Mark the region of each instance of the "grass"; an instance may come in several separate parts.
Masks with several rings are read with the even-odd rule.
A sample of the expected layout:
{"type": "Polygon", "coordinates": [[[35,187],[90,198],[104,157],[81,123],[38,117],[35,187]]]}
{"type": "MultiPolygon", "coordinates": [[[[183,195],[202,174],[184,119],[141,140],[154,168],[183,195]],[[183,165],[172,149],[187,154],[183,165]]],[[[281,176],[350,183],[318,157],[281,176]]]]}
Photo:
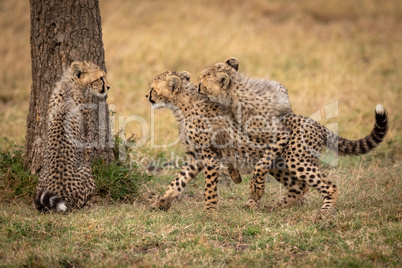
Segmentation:
{"type": "Polygon", "coordinates": [[[35,189],[37,182],[37,176],[31,175],[29,171],[24,166],[23,149],[20,147],[15,147],[13,150],[7,153],[0,153],[0,192],[2,193],[0,197],[0,202],[6,202],[13,199],[17,198],[26,199],[33,198],[35,193],[35,189]]]}
{"type": "MultiPolygon", "coordinates": [[[[146,1],[100,0],[108,79],[112,87],[109,96],[116,134],[122,129],[129,136],[134,132],[137,143],[130,154],[133,170],[116,162],[111,166],[95,163],[94,168],[99,192],[92,207],[66,215],[40,214],[32,209],[31,204],[36,179],[21,164],[25,133],[25,123],[29,105],[31,78],[29,35],[29,2],[4,0],[0,3],[0,54],[2,61],[0,68],[0,204],[0,266],[45,266],[86,267],[90,266],[197,267],[221,266],[236,267],[286,266],[377,267],[402,266],[401,200],[402,122],[400,104],[402,97],[402,36],[398,33],[402,31],[402,2],[396,0],[330,1],[238,1],[146,1]],[[177,137],[177,126],[171,113],[166,110],[152,110],[145,98],[149,81],[156,75],[167,70],[190,71],[193,83],[203,67],[222,60],[232,56],[239,58],[241,71],[255,76],[271,78],[283,83],[288,89],[294,112],[305,115],[320,115],[322,124],[337,124],[340,136],[355,139],[368,134],[373,124],[373,111],[377,103],[382,103],[389,112],[390,130],[383,145],[367,156],[340,158],[338,168],[325,166],[326,173],[339,185],[340,193],[337,212],[329,221],[315,222],[315,214],[321,203],[318,193],[312,190],[306,204],[269,213],[245,211],[241,209],[248,196],[248,177],[241,185],[234,185],[225,177],[219,183],[220,205],[218,212],[210,214],[202,213],[203,176],[187,186],[184,193],[168,212],[149,212],[148,207],[155,195],[162,193],[178,170],[163,167],[174,167],[176,160],[180,163],[184,152],[180,144],[159,148],[155,146],[174,142],[177,137]],[[337,100],[337,115],[333,118],[326,114],[325,107],[337,100]],[[157,173],[150,180],[141,168],[150,165],[156,166],[157,173]]],[[[277,201],[283,192],[278,182],[267,183],[266,193],[262,202],[267,205],[277,201]]]]}
{"type": "MultiPolygon", "coordinates": [[[[117,159],[107,165],[101,158],[93,162],[92,167],[96,186],[95,199],[104,198],[113,201],[127,201],[132,200],[138,193],[140,186],[151,179],[153,175],[149,175],[136,164],[125,161],[121,161],[117,159]]],[[[0,191],[2,194],[0,198],[0,202],[8,202],[11,200],[33,200],[38,179],[36,175],[32,175],[24,166],[24,152],[22,147],[16,147],[11,152],[5,153],[0,153],[0,191]]]]}
{"type": "Polygon", "coordinates": [[[130,200],[137,195],[140,185],[153,177],[148,175],[143,171],[138,169],[138,166],[131,166],[123,164],[120,161],[116,160],[109,164],[104,163],[102,160],[96,160],[93,165],[93,173],[95,178],[96,188],[96,196],[117,201],[120,200],[130,200]]]}
{"type": "MultiPolygon", "coordinates": [[[[337,212],[330,220],[315,222],[316,209],[322,204],[317,191],[311,191],[307,202],[303,205],[284,209],[270,213],[246,211],[241,208],[247,199],[247,182],[235,186],[225,176],[220,183],[220,211],[213,213],[202,213],[203,180],[201,176],[188,186],[185,193],[168,212],[149,211],[150,197],[155,191],[160,192],[171,178],[170,174],[159,176],[142,186],[142,193],[128,203],[111,203],[106,199],[100,199],[91,208],[65,215],[39,214],[30,207],[29,202],[17,200],[13,203],[0,203],[0,245],[2,249],[0,257],[4,265],[21,266],[132,266],[185,267],[234,266],[238,267],[293,266],[317,267],[321,266],[344,267],[363,267],[400,266],[402,229],[400,224],[402,217],[400,209],[402,184],[399,169],[393,168],[383,175],[377,167],[379,160],[368,161],[363,157],[356,163],[346,163],[338,171],[328,171],[338,183],[342,192],[337,212]]],[[[282,188],[277,182],[267,183],[267,190],[262,202],[268,204],[276,201],[282,195],[282,188]]]]}

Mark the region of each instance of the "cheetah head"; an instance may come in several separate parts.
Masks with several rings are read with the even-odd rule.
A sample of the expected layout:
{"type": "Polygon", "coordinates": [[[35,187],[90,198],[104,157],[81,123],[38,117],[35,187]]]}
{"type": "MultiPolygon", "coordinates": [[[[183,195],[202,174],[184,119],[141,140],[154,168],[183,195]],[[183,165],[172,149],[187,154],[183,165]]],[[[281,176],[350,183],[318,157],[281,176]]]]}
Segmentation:
{"type": "Polygon", "coordinates": [[[151,103],[154,108],[161,108],[170,105],[175,104],[176,96],[182,89],[183,84],[189,82],[191,76],[189,72],[184,71],[179,73],[168,71],[159,75],[152,80],[150,84],[150,88],[148,93],[146,96],[151,103]]]}
{"type": "Polygon", "coordinates": [[[110,88],[106,77],[106,73],[98,66],[92,62],[80,61],[75,61],[71,64],[71,68],[73,73],[73,78],[75,82],[82,90],[98,96],[99,97],[105,97],[107,94],[107,92],[110,88]]]}
{"type": "Polygon", "coordinates": [[[237,71],[239,66],[239,60],[233,57],[227,59],[224,63],[217,63],[204,69],[200,74],[198,80],[198,91],[199,93],[207,96],[216,101],[220,101],[226,98],[230,90],[231,82],[237,71]]]}

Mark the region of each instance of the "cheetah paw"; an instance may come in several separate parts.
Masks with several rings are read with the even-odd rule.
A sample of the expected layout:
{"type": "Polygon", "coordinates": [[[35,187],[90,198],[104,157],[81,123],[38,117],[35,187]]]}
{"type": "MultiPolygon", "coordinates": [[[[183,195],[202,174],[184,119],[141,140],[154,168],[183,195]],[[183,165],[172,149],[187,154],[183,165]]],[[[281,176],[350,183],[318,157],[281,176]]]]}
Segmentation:
{"type": "Polygon", "coordinates": [[[258,210],[260,206],[259,202],[255,201],[256,200],[249,199],[245,205],[244,204],[242,208],[248,210],[258,210]]]}
{"type": "Polygon", "coordinates": [[[240,176],[236,178],[232,178],[232,181],[236,184],[240,184],[242,182],[242,178],[240,176]]]}
{"type": "Polygon", "coordinates": [[[216,207],[212,207],[208,206],[209,207],[204,207],[203,211],[206,213],[212,213],[217,211],[217,208],[216,207]]]}
{"type": "Polygon", "coordinates": [[[158,198],[150,207],[151,212],[152,211],[159,210],[168,211],[171,206],[171,202],[167,202],[167,200],[158,198]]]}
{"type": "Polygon", "coordinates": [[[262,210],[266,212],[272,212],[279,208],[279,206],[264,206],[262,210]]]}
{"type": "Polygon", "coordinates": [[[316,222],[330,218],[334,212],[334,209],[320,209],[319,211],[318,209],[316,216],[315,221],[318,221],[316,222]]]}

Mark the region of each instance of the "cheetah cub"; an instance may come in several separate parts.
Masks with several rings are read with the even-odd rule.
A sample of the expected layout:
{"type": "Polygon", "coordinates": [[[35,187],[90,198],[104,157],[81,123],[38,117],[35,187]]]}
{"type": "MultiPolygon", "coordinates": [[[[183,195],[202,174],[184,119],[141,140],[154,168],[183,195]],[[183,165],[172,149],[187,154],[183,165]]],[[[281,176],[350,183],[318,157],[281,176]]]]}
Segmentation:
{"type": "MultiPolygon", "coordinates": [[[[264,134],[257,140],[249,139],[241,134],[235,121],[230,118],[230,110],[220,104],[212,102],[206,97],[198,93],[196,87],[189,81],[191,75],[187,72],[177,73],[168,71],[159,75],[151,81],[149,91],[146,96],[154,107],[168,107],[173,113],[179,125],[179,133],[181,141],[186,150],[187,160],[180,172],[171,183],[165,193],[150,207],[165,210],[170,208],[173,201],[181,192],[188,183],[204,169],[205,184],[204,193],[204,210],[215,210],[218,203],[217,187],[220,164],[224,163],[228,165],[232,180],[238,176],[240,169],[242,173],[252,173],[256,161],[263,157],[266,150],[265,145],[265,140],[273,140],[277,138],[268,133],[264,134]]],[[[291,175],[286,170],[271,168],[268,169],[284,180],[291,180],[291,175]]],[[[302,190],[296,186],[289,186],[289,192],[302,190]]],[[[286,144],[286,142],[278,140],[278,144],[286,144]]],[[[283,134],[280,139],[287,136],[283,134]]]]}
{"type": "MultiPolygon", "coordinates": [[[[288,184],[301,183],[316,189],[321,193],[324,203],[320,211],[321,216],[331,214],[335,207],[338,195],[338,189],[332,181],[328,180],[318,167],[318,158],[324,145],[344,155],[353,155],[366,154],[379,145],[385,137],[388,127],[387,113],[381,105],[377,105],[375,112],[375,124],[371,134],[362,139],[353,141],[340,137],[317,122],[310,118],[294,114],[288,109],[278,109],[284,111],[273,116],[272,110],[269,105],[273,102],[264,102],[264,95],[266,90],[271,91],[270,83],[259,79],[251,78],[238,72],[239,62],[236,58],[229,58],[223,63],[218,63],[206,68],[200,73],[198,81],[198,89],[200,93],[208,96],[212,100],[231,107],[233,119],[247,131],[252,130],[252,135],[259,136],[268,131],[276,132],[276,128],[269,123],[267,127],[263,126],[264,119],[268,122],[278,116],[279,125],[284,126],[289,132],[288,142],[280,153],[293,177],[291,181],[286,181],[284,185],[288,184]],[[253,97],[260,94],[261,98],[253,97]]],[[[267,167],[271,165],[272,159],[266,156],[257,163],[254,174],[255,178],[251,180],[250,189],[251,197],[245,207],[250,208],[258,207],[262,194],[256,194],[254,190],[262,187],[264,180],[257,180],[268,173],[267,167]]],[[[279,99],[276,103],[281,107],[285,107],[279,99]]],[[[279,90],[284,89],[279,86],[279,90]]]]}
{"type": "Polygon", "coordinates": [[[109,87],[105,72],[96,65],[90,62],[80,61],[76,61],[71,64],[70,68],[64,71],[61,78],[57,83],[52,93],[49,104],[48,112],[47,145],[44,158],[43,170],[39,177],[39,182],[36,188],[36,196],[34,202],[36,209],[44,212],[51,211],[58,213],[65,212],[74,209],[81,209],[91,198],[95,189],[95,185],[91,165],[84,157],[85,142],[86,142],[83,123],[84,115],[87,111],[86,105],[89,101],[90,94],[94,94],[100,97],[106,97],[109,87]]]}

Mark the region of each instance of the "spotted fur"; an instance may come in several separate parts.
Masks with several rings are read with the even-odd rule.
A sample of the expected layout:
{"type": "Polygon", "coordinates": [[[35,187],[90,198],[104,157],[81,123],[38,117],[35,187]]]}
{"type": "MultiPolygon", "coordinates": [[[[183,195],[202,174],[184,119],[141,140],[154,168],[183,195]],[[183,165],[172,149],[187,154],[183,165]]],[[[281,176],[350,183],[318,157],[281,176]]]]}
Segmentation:
{"type": "Polygon", "coordinates": [[[245,121],[250,120],[249,124],[251,125],[260,123],[257,118],[261,117],[267,119],[274,117],[278,117],[289,113],[293,113],[290,102],[287,89],[280,83],[276,81],[254,77],[251,77],[240,72],[238,72],[239,62],[236,58],[229,58],[223,63],[217,63],[203,70],[199,75],[198,90],[201,94],[208,96],[211,100],[222,104],[230,108],[235,116],[241,116],[241,120],[245,121]]]}
{"type": "Polygon", "coordinates": [[[85,140],[83,125],[87,111],[86,103],[88,104],[90,95],[94,94],[100,97],[106,97],[107,91],[109,87],[105,72],[96,65],[89,62],[77,62],[72,63],[70,67],[63,74],[52,93],[49,104],[48,112],[47,145],[45,153],[43,169],[40,175],[38,184],[36,188],[36,196],[34,201],[36,209],[43,211],[65,212],[74,209],[82,208],[91,198],[95,189],[95,185],[90,162],[84,156],[85,140]]]}
{"type": "MultiPolygon", "coordinates": [[[[275,113],[271,106],[276,104],[271,102],[259,102],[265,98],[266,90],[270,91],[272,87],[268,84],[256,81],[238,72],[239,61],[234,58],[230,58],[223,63],[218,63],[204,69],[200,74],[198,84],[199,92],[209,97],[213,101],[231,107],[233,119],[236,123],[246,122],[248,128],[252,129],[254,135],[258,137],[263,134],[261,126],[264,122],[272,122],[277,115],[279,124],[269,124],[265,131],[276,133],[278,126],[284,126],[288,131],[288,141],[279,155],[285,160],[287,172],[291,174],[292,179],[280,181],[286,186],[298,184],[302,186],[302,190],[293,191],[287,194],[288,199],[278,203],[279,206],[288,205],[289,201],[293,202],[305,194],[311,186],[321,193],[324,200],[324,204],[321,209],[321,214],[329,214],[334,210],[338,195],[338,189],[332,181],[328,180],[318,167],[318,157],[323,147],[326,146],[345,155],[357,155],[367,153],[379,145],[386,135],[388,127],[388,121],[386,112],[382,106],[378,105],[375,112],[375,124],[371,134],[362,139],[353,141],[339,136],[310,118],[294,114],[288,109],[277,109],[283,113],[275,113]],[[260,94],[260,98],[254,96],[260,94]]],[[[268,168],[272,162],[272,157],[263,157],[257,164],[250,185],[250,198],[245,207],[254,208],[259,206],[259,200],[263,194],[264,180],[268,168]]],[[[279,98],[276,102],[279,107],[286,107],[279,98]]],[[[271,172],[269,173],[274,176],[279,176],[271,172]]],[[[279,91],[284,89],[278,86],[279,91]]],[[[269,145],[273,143],[266,140],[269,145]]]]}
{"type": "MultiPolygon", "coordinates": [[[[270,146],[269,153],[275,158],[275,151],[281,151],[281,147],[286,146],[287,132],[284,128],[273,136],[272,133],[266,133],[259,138],[251,137],[242,131],[236,122],[231,119],[229,109],[222,105],[211,101],[206,97],[199,94],[195,86],[189,82],[190,74],[186,72],[178,73],[168,71],[159,75],[151,81],[150,89],[147,97],[154,107],[167,107],[172,110],[178,122],[180,138],[186,150],[188,158],[181,171],[173,180],[164,194],[153,204],[152,208],[167,210],[171,207],[172,202],[181,192],[186,185],[204,168],[205,185],[204,194],[204,210],[215,210],[218,203],[217,189],[219,168],[222,163],[227,164],[230,168],[229,172],[234,180],[240,182],[239,171],[243,173],[253,172],[255,163],[265,156],[267,149],[265,140],[275,141],[270,146]]],[[[271,165],[268,170],[274,174],[278,180],[291,180],[292,176],[289,172],[271,165]]],[[[288,185],[289,192],[302,190],[303,185],[288,185]]]]}

